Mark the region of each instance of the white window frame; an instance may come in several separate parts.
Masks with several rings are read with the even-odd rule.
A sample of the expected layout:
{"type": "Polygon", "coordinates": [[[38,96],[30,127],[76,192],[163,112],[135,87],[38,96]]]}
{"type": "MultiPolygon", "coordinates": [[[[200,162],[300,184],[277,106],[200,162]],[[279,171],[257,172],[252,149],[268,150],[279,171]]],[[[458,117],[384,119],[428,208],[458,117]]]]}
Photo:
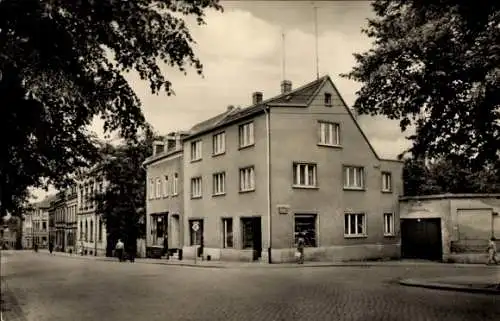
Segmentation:
{"type": "Polygon", "coordinates": [[[367,237],[367,229],[366,218],[366,214],[364,213],[358,212],[360,213],[345,213],[344,216],[344,237],[346,238],[367,237]],[[362,232],[358,234],[358,230],[357,228],[360,223],[359,220],[359,215],[362,215],[362,222],[361,220],[362,228],[362,232]],[[351,221],[354,217],[355,221],[356,231],[351,231],[351,221]],[[345,225],[345,221],[346,217],[348,220],[348,230],[346,234],[345,225]]]}
{"type": "Polygon", "coordinates": [[[394,213],[390,212],[386,212],[383,214],[384,230],[384,236],[394,236],[395,234],[395,226],[394,217],[395,217],[394,213]],[[390,218],[390,219],[387,218],[391,217],[390,218]]]}
{"type": "Polygon", "coordinates": [[[223,236],[222,234],[223,244],[223,248],[234,248],[234,222],[233,218],[229,217],[224,217],[226,218],[222,218],[222,230],[223,236]],[[228,225],[229,221],[231,224],[231,234],[232,244],[228,246],[228,241],[227,243],[228,237],[228,225]]]}
{"type": "Polygon", "coordinates": [[[392,192],[392,174],[389,172],[382,172],[381,174],[382,186],[381,188],[382,192],[392,192]]]}
{"type": "Polygon", "coordinates": [[[202,139],[191,142],[191,161],[197,161],[202,159],[202,139]]]}
{"type": "Polygon", "coordinates": [[[225,136],[225,132],[220,132],[218,133],[213,135],[213,155],[220,155],[224,153],[225,153],[225,142],[226,138],[225,136]]]}
{"type": "MultiPolygon", "coordinates": [[[[149,198],[150,200],[154,199],[155,193],[155,183],[154,178],[150,178],[149,181],[149,198]]],[[[85,196],[82,197],[85,198],[85,196]]],[[[83,193],[82,194],[83,196],[83,193]]]]}
{"type": "Polygon", "coordinates": [[[172,190],[172,195],[174,196],[178,195],[178,173],[174,173],[173,180],[172,185],[173,183],[172,190]]]}
{"type": "Polygon", "coordinates": [[[164,184],[163,191],[163,197],[165,198],[169,196],[169,189],[170,191],[169,184],[169,177],[168,175],[164,175],[163,180],[163,186],[164,184]]]}
{"type": "Polygon", "coordinates": [[[255,171],[254,166],[248,166],[250,167],[240,168],[239,172],[240,180],[240,192],[244,192],[253,191],[255,190],[255,171]]]}
{"type": "Polygon", "coordinates": [[[343,169],[343,178],[344,182],[343,183],[344,189],[346,189],[363,190],[365,187],[365,178],[364,167],[358,166],[344,166],[343,169]],[[350,182],[350,171],[354,171],[354,182],[350,182]],[[358,180],[359,177],[360,179],[360,185],[357,184],[358,180]]]}
{"type": "Polygon", "coordinates": [[[293,162],[293,187],[304,188],[315,188],[318,186],[317,179],[317,164],[313,163],[297,162],[293,162]],[[304,183],[301,183],[301,168],[304,167],[304,183]],[[309,181],[309,170],[312,169],[312,182],[309,181]]]}
{"type": "Polygon", "coordinates": [[[219,172],[213,174],[213,195],[224,195],[225,193],[225,184],[226,176],[225,172],[219,172]]]}
{"type": "Polygon", "coordinates": [[[239,147],[241,148],[248,147],[254,145],[254,122],[252,121],[247,123],[239,125],[239,147]]]}
{"type": "Polygon", "coordinates": [[[191,198],[201,198],[202,196],[202,177],[195,177],[191,178],[191,198]]]}
{"type": "Polygon", "coordinates": [[[157,199],[161,198],[162,194],[162,181],[160,177],[157,177],[156,180],[156,189],[155,198],[157,199]]]}
{"type": "Polygon", "coordinates": [[[318,121],[319,127],[319,145],[330,146],[341,146],[340,139],[340,124],[332,122],[324,121],[318,121]]]}

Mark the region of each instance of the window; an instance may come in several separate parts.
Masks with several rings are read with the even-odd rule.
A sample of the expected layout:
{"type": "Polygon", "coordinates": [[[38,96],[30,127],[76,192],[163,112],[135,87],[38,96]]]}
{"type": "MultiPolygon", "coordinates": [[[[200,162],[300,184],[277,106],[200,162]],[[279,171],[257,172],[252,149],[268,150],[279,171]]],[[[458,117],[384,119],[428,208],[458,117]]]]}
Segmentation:
{"type": "Polygon", "coordinates": [[[81,220],[80,223],[80,240],[84,238],[83,222],[81,220]]]}
{"type": "Polygon", "coordinates": [[[47,223],[46,222],[42,222],[42,231],[45,231],[47,228],[47,223]]]}
{"type": "Polygon", "coordinates": [[[93,242],[94,228],[94,222],[92,221],[90,221],[90,238],[89,236],[90,242],[93,242]]]}
{"type": "Polygon", "coordinates": [[[364,171],[363,167],[344,167],[344,188],[353,189],[363,189],[364,187],[364,171]]]}
{"type": "Polygon", "coordinates": [[[221,173],[217,173],[213,175],[213,194],[216,195],[221,195],[225,193],[225,173],[223,172],[221,173]]]}
{"type": "Polygon", "coordinates": [[[239,144],[240,148],[250,146],[254,144],[254,126],[253,122],[251,122],[239,126],[239,144]]]}
{"type": "Polygon", "coordinates": [[[223,220],[222,218],[223,228],[223,248],[233,248],[233,219],[231,218],[224,218],[223,220]]]}
{"type": "Polygon", "coordinates": [[[155,192],[156,198],[160,198],[162,194],[162,183],[160,178],[156,178],[156,194],[155,192]]]}
{"type": "Polygon", "coordinates": [[[304,237],[305,243],[304,241],[306,247],[317,247],[316,238],[316,215],[295,214],[295,243],[296,245],[300,236],[304,237]]]}
{"type": "Polygon", "coordinates": [[[391,173],[387,172],[383,172],[382,175],[382,191],[385,192],[391,192],[392,190],[392,180],[391,173]]]}
{"type": "Polygon", "coordinates": [[[153,199],[155,194],[154,191],[154,187],[155,187],[154,183],[154,179],[152,178],[150,179],[149,190],[149,199],[153,199]]]}
{"type": "Polygon", "coordinates": [[[293,185],[299,187],[316,187],[317,180],[316,177],[317,173],[315,164],[298,163],[294,163],[293,168],[293,185]]]}
{"type": "Polygon", "coordinates": [[[89,222],[85,221],[85,241],[89,240],[88,239],[88,223],[89,222]]]}
{"type": "Polygon", "coordinates": [[[324,96],[324,102],[325,106],[332,106],[332,94],[330,93],[325,93],[324,96]]]}
{"type": "Polygon", "coordinates": [[[98,238],[99,242],[102,242],[103,223],[101,218],[100,220],[99,218],[99,223],[98,238]]]}
{"type": "Polygon", "coordinates": [[[384,236],[393,236],[394,234],[394,217],[393,213],[384,213],[384,236]]]}
{"type": "Polygon", "coordinates": [[[176,173],[174,174],[173,183],[172,194],[175,195],[179,194],[178,193],[178,173],[176,173]]]}
{"type": "Polygon", "coordinates": [[[190,245],[193,246],[203,245],[203,220],[191,220],[189,221],[190,235],[190,245]]]}
{"type": "Polygon", "coordinates": [[[202,159],[202,142],[203,141],[199,140],[191,143],[191,161],[194,161],[202,159]]]}
{"type": "Polygon", "coordinates": [[[346,237],[355,237],[366,236],[365,215],[366,214],[360,213],[352,213],[348,214],[345,214],[345,229],[344,233],[346,237]]]}
{"type": "Polygon", "coordinates": [[[202,179],[201,177],[191,178],[191,197],[193,198],[202,196],[202,179]]]}
{"type": "Polygon", "coordinates": [[[165,175],[164,178],[164,184],[163,193],[163,197],[168,197],[169,195],[169,179],[168,175],[165,175]]]}
{"type": "Polygon", "coordinates": [[[246,167],[248,168],[244,168],[240,169],[240,191],[251,191],[255,190],[255,188],[254,167],[246,167]]]}
{"type": "Polygon", "coordinates": [[[335,123],[324,122],[320,121],[319,124],[320,136],[319,143],[323,145],[335,146],[339,146],[340,144],[340,128],[339,124],[335,123]]]}
{"type": "Polygon", "coordinates": [[[213,136],[213,155],[219,155],[224,153],[225,151],[225,132],[221,132],[213,136]]]}

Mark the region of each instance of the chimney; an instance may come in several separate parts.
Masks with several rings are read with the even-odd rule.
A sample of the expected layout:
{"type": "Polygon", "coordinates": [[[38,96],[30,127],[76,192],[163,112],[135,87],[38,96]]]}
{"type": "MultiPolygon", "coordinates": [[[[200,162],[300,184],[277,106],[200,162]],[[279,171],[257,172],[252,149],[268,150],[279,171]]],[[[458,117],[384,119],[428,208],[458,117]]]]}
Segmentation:
{"type": "Polygon", "coordinates": [[[235,108],[234,107],[233,105],[229,105],[227,108],[227,111],[231,111],[235,108]]]}
{"type": "Polygon", "coordinates": [[[165,148],[165,146],[164,142],[160,141],[156,141],[154,142],[153,143],[153,155],[156,155],[163,152],[165,148]]]}
{"type": "Polygon", "coordinates": [[[260,104],[262,102],[263,98],[263,93],[261,92],[254,92],[252,95],[252,103],[253,105],[260,104]]]}
{"type": "Polygon", "coordinates": [[[175,149],[177,150],[181,150],[182,148],[182,135],[180,133],[176,133],[175,138],[175,149]]]}
{"type": "Polygon", "coordinates": [[[292,82],[288,80],[283,80],[281,84],[281,90],[282,94],[289,92],[292,90],[292,82]]]}

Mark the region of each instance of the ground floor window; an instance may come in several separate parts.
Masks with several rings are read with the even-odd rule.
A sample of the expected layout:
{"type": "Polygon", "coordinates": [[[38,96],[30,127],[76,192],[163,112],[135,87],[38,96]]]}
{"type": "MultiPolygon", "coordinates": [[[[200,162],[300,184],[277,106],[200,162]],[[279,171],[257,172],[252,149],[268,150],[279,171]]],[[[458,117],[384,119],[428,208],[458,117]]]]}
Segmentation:
{"type": "Polygon", "coordinates": [[[394,217],[393,213],[384,213],[384,236],[390,236],[394,235],[394,217]]]}
{"type": "Polygon", "coordinates": [[[203,220],[190,220],[189,222],[189,226],[190,232],[189,230],[190,236],[190,245],[193,246],[203,245],[203,239],[202,241],[203,233],[203,220]]]}
{"type": "Polygon", "coordinates": [[[345,214],[345,230],[344,232],[345,236],[352,237],[366,236],[366,218],[364,213],[347,213],[349,214],[345,214]]]}
{"type": "Polygon", "coordinates": [[[294,223],[295,229],[294,233],[295,237],[295,244],[297,244],[299,236],[303,235],[302,236],[304,239],[305,247],[317,247],[317,240],[316,233],[317,235],[316,226],[316,215],[306,214],[296,214],[294,223]]]}
{"type": "Polygon", "coordinates": [[[233,219],[231,218],[224,218],[223,220],[222,218],[223,230],[223,248],[233,248],[233,219]]]}

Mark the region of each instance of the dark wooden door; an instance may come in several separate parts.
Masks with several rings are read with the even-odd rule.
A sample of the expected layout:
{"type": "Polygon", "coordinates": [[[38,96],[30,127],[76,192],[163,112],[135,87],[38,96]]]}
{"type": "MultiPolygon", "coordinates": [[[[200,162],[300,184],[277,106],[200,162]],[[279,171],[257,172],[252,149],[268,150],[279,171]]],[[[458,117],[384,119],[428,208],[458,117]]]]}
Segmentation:
{"type": "Polygon", "coordinates": [[[427,219],[401,219],[401,236],[402,258],[420,259],[435,260],[440,261],[442,258],[441,222],[439,218],[431,218],[427,219]]]}

